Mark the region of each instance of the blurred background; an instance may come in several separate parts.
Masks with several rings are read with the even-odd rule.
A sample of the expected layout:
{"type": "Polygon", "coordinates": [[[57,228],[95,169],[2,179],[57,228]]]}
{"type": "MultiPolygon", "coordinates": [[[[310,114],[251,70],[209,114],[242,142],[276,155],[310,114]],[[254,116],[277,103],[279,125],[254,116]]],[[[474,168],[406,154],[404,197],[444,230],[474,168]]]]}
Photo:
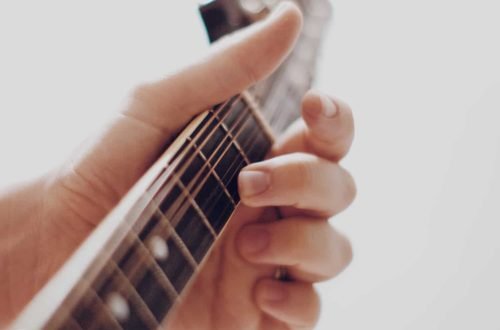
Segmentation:
{"type": "MultiPolygon", "coordinates": [[[[351,154],[344,162],[357,179],[359,193],[355,205],[331,222],[352,238],[355,254],[351,267],[335,280],[320,285],[324,310],[317,329],[500,329],[500,222],[500,2],[493,0],[419,0],[334,0],[335,16],[320,62],[317,87],[348,101],[355,112],[357,135],[351,154]]],[[[0,188],[39,175],[67,158],[80,143],[118,110],[123,96],[130,87],[144,80],[158,77],[198,57],[207,48],[202,26],[191,1],[121,1],[72,3],[61,1],[0,1],[0,188]]]]}

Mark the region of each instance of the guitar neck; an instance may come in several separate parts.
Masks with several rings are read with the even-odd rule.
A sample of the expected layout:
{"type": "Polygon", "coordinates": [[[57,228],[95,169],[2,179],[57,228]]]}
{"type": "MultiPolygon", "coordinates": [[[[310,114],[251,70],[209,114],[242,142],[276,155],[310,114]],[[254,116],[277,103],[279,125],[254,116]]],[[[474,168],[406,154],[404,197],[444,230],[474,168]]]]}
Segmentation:
{"type": "Polygon", "coordinates": [[[146,329],[158,327],[194,277],[240,201],[237,186],[237,178],[241,169],[251,163],[264,159],[273,142],[273,135],[282,133],[300,114],[300,99],[311,84],[322,33],[329,16],[329,7],[325,1],[300,2],[305,15],[305,27],[294,51],[284,64],[267,80],[259,83],[250,90],[234,97],[195,118],[153,166],[102,223],[76,253],[31,303],[13,328],[79,329],[102,328],[146,329]]]}

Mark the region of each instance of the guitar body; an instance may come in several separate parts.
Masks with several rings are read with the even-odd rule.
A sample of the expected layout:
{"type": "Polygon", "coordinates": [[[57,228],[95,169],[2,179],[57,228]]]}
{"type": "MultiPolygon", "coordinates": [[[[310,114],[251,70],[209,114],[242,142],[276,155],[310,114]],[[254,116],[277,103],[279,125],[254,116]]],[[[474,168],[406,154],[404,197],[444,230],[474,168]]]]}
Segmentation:
{"type": "MultiPolygon", "coordinates": [[[[271,209],[267,215],[257,214],[255,210],[239,207],[237,180],[240,170],[249,164],[264,159],[273,144],[273,137],[283,132],[299,115],[301,97],[311,84],[322,33],[330,15],[330,8],[326,0],[296,1],[304,12],[305,20],[304,30],[296,49],[282,66],[268,79],[197,116],[185,128],[157,161],[127,194],[54,277],[34,299],[13,325],[11,329],[154,329],[171,322],[173,314],[177,323],[191,328],[197,325],[191,321],[213,322],[210,311],[218,307],[206,304],[215,293],[222,299],[229,299],[232,310],[217,312],[227,314],[227,319],[240,310],[249,310],[253,306],[244,306],[238,297],[251,292],[232,292],[231,279],[218,277],[217,266],[232,267],[234,279],[240,281],[255,278],[255,274],[249,274],[236,258],[231,258],[219,238],[223,235],[231,235],[232,225],[227,223],[235,213],[240,213],[241,224],[263,216],[271,221],[277,218],[271,209]],[[171,313],[179,306],[186,303],[198,311],[196,317],[171,313]],[[220,282],[228,283],[221,289],[220,282]]],[[[206,23],[209,40],[214,41],[265,16],[276,1],[253,1],[217,0],[206,2],[201,9],[201,15],[206,23]]],[[[273,269],[264,268],[256,271],[263,275],[273,276],[273,269]]]]}

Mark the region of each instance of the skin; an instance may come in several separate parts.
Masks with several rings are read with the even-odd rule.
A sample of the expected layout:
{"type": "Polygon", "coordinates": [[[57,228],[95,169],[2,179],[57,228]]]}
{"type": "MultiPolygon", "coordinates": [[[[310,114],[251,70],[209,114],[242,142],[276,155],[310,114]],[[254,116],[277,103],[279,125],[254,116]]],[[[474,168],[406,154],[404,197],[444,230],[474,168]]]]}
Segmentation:
{"type": "MultiPolygon", "coordinates": [[[[319,300],[312,283],[330,279],[342,271],[353,258],[349,241],[329,224],[328,218],[344,210],[354,198],[355,190],[352,178],[338,163],[350,148],[354,131],[351,111],[345,103],[311,90],[303,97],[302,116],[277,142],[267,160],[247,167],[240,173],[239,186],[243,204],[237,211],[192,286],[166,323],[169,329],[308,329],[314,327],[319,315],[319,300]],[[286,266],[291,281],[284,282],[273,279],[274,272],[279,265],[286,266]],[[276,207],[283,218],[277,222],[276,207]]],[[[194,115],[224,100],[270,74],[283,60],[293,46],[302,23],[301,14],[294,5],[284,4],[270,18],[218,43],[206,58],[160,81],[138,87],[131,95],[127,107],[70,161],[37,180],[6,189],[0,194],[0,327],[8,324],[67,259],[157,157],[165,143],[194,115]]]]}

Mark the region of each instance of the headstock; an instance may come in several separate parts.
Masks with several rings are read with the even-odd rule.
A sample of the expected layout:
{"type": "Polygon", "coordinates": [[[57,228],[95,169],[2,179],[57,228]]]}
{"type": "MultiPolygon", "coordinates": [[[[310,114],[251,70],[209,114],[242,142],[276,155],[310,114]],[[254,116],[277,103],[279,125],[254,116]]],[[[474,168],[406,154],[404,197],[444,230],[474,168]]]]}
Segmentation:
{"type": "Polygon", "coordinates": [[[242,28],[263,17],[268,14],[273,7],[280,1],[278,0],[211,0],[203,2],[200,6],[200,12],[205,23],[207,30],[210,42],[214,42],[225,35],[242,28]]]}

